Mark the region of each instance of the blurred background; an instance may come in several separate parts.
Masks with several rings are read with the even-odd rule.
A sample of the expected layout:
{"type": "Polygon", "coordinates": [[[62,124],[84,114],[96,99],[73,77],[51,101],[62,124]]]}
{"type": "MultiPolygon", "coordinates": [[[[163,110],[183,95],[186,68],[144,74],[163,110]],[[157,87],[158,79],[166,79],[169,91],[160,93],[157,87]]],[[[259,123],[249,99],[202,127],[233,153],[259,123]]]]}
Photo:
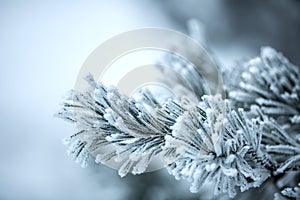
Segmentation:
{"type": "Polygon", "coordinates": [[[102,199],[205,199],[209,194],[202,193],[194,194],[190,193],[186,182],[176,180],[164,170],[148,173],[144,175],[120,178],[115,171],[107,167],[93,164],[84,170],[69,158],[61,140],[75,131],[73,126],[53,117],[64,94],[74,86],[77,75],[82,64],[90,53],[105,40],[121,32],[144,27],[163,27],[185,32],[187,19],[195,18],[202,22],[205,32],[206,43],[220,64],[230,68],[239,60],[257,56],[261,46],[271,46],[282,52],[295,64],[300,65],[299,45],[300,41],[300,1],[294,0],[239,1],[227,0],[223,1],[211,0],[201,1],[191,0],[181,1],[177,0],[151,1],[126,0],[122,1],[18,1],[0,0],[0,62],[1,66],[0,81],[0,122],[1,128],[0,151],[1,162],[0,167],[0,200],[71,199],[87,199],[91,200],[102,199]]]}

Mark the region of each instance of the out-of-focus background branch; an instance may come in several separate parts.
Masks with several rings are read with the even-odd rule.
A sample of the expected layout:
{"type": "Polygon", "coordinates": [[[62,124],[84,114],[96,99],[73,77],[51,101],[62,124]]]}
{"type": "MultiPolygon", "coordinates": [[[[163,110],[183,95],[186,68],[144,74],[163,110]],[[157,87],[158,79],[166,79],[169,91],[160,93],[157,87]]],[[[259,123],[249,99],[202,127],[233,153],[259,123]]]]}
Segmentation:
{"type": "Polygon", "coordinates": [[[196,18],[202,22],[206,31],[207,44],[221,64],[229,67],[234,64],[236,60],[257,56],[260,46],[269,45],[284,53],[295,64],[300,64],[299,48],[300,40],[300,1],[293,0],[279,1],[275,0],[259,1],[235,1],[231,0],[223,1],[170,0],[162,1],[88,1],[67,2],[53,1],[44,2],[28,1],[0,1],[0,56],[1,70],[0,87],[1,91],[0,110],[1,135],[0,146],[1,163],[0,168],[0,199],[90,199],[196,199],[201,198],[202,194],[193,194],[188,191],[188,185],[184,182],[177,181],[164,170],[150,173],[139,176],[131,176],[121,179],[114,170],[94,164],[84,170],[66,155],[65,149],[60,140],[74,132],[74,127],[52,117],[58,108],[58,103],[65,92],[74,86],[77,74],[83,62],[92,51],[105,40],[121,32],[144,27],[158,27],[169,28],[185,32],[187,19],[196,18]]]}
{"type": "Polygon", "coordinates": [[[198,18],[205,26],[207,32],[206,37],[210,45],[215,51],[218,56],[226,61],[232,62],[232,58],[235,60],[240,55],[245,57],[257,55],[258,49],[264,45],[271,45],[285,54],[289,58],[296,63],[300,62],[298,51],[299,50],[300,14],[300,2],[296,0],[286,1],[277,1],[273,0],[261,1],[235,1],[231,0],[227,1],[203,1],[199,2],[191,0],[187,0],[184,4],[177,1],[162,1],[162,5],[170,17],[183,29],[186,21],[191,18],[198,18]]]}

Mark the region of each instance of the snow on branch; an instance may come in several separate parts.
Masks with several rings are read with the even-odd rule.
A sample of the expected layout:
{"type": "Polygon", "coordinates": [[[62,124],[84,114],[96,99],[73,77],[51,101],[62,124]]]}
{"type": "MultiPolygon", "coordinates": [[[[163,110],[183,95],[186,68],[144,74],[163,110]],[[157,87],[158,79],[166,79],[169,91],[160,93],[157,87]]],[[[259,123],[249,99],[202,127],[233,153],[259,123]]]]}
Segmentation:
{"type": "Polygon", "coordinates": [[[268,169],[272,163],[260,149],[261,138],[263,134],[262,124],[256,120],[248,119],[242,109],[237,112],[230,109],[228,102],[221,103],[223,100],[218,97],[211,97],[205,96],[204,101],[206,106],[200,103],[195,109],[184,112],[182,116],[178,118],[176,123],[173,127],[172,135],[166,135],[166,144],[164,149],[172,148],[176,148],[175,156],[168,167],[170,173],[174,175],[177,179],[185,178],[191,181],[192,185],[190,189],[193,192],[197,192],[205,182],[215,182],[214,194],[227,193],[233,198],[236,194],[236,187],[239,187],[242,192],[252,187],[258,187],[271,175],[268,169]]]}
{"type": "Polygon", "coordinates": [[[101,84],[94,81],[91,75],[87,77],[90,87],[84,92],[71,91],[69,97],[64,102],[58,116],[68,121],[75,123],[79,132],[66,139],[66,144],[69,145],[69,151],[75,158],[79,162],[85,167],[87,159],[90,155],[96,156],[96,162],[106,163],[112,160],[121,164],[119,171],[120,176],[125,176],[129,171],[136,175],[144,172],[154,156],[160,153],[164,144],[164,136],[171,132],[170,128],[174,123],[183,110],[175,101],[168,101],[163,105],[159,105],[153,96],[148,92],[143,93],[142,103],[132,98],[122,95],[113,87],[108,88],[101,84]],[[144,104],[152,107],[151,112],[145,108],[144,104]],[[154,105],[158,106],[155,109],[154,105]]]}
{"type": "MultiPolygon", "coordinates": [[[[76,138],[78,142],[70,147],[72,150],[78,148],[76,144],[81,145],[81,148],[96,156],[96,162],[105,162],[114,159],[124,163],[120,168],[119,172],[122,177],[132,170],[135,173],[142,173],[146,168],[149,162],[154,155],[160,151],[160,147],[163,143],[162,137],[166,132],[166,127],[162,126],[155,121],[152,116],[145,112],[144,107],[132,99],[126,97],[119,94],[115,88],[109,88],[97,83],[89,75],[88,80],[90,84],[90,88],[86,91],[81,93],[80,92],[72,91],[70,98],[64,102],[62,110],[58,115],[63,118],[76,123],[76,126],[79,131],[76,135],[71,136],[69,140],[76,138]],[[137,157],[142,155],[144,157],[137,157]]],[[[76,157],[80,157],[80,153],[76,153],[76,157]]]]}
{"type": "MultiPolygon", "coordinates": [[[[235,80],[229,78],[224,82],[228,85],[229,97],[233,99],[237,106],[249,109],[254,104],[259,105],[262,111],[269,116],[272,117],[285,128],[299,129],[300,119],[300,68],[292,64],[280,53],[269,47],[263,47],[261,51],[260,57],[257,57],[246,62],[240,67],[239,74],[239,78],[235,80]]],[[[235,69],[228,73],[231,74],[235,73],[235,69]]]]}
{"type": "Polygon", "coordinates": [[[298,183],[298,185],[292,188],[293,187],[288,187],[284,189],[279,193],[281,194],[277,193],[276,193],[274,197],[276,197],[273,199],[278,200],[295,199],[299,199],[300,197],[300,183],[298,183]]]}
{"type": "MultiPolygon", "coordinates": [[[[141,90],[136,99],[120,94],[115,87],[107,87],[100,83],[96,83],[91,75],[86,78],[90,86],[84,91],[71,91],[63,103],[61,109],[58,113],[59,117],[75,124],[77,132],[64,141],[68,146],[68,151],[76,161],[84,167],[91,156],[96,162],[105,164],[113,162],[117,163],[119,175],[123,177],[129,173],[140,174],[145,172],[155,157],[161,157],[168,171],[178,179],[188,179],[191,183],[190,191],[197,192],[207,183],[214,183],[214,195],[227,194],[232,197],[251,188],[259,187],[268,179],[269,181],[278,180],[289,172],[300,172],[300,70],[279,53],[270,48],[263,48],[260,56],[243,64],[239,70],[224,75],[226,88],[229,92],[229,100],[223,100],[219,95],[213,96],[202,96],[206,90],[202,78],[199,74],[194,74],[193,68],[188,68],[188,63],[182,62],[172,59],[167,62],[172,63],[171,69],[185,74],[185,78],[191,82],[189,84],[177,78],[168,77],[166,83],[176,88],[177,81],[183,84],[177,88],[181,99],[172,99],[162,102],[148,90],[141,90]]],[[[292,198],[299,195],[299,186],[289,189],[286,184],[283,191],[276,194],[275,198],[283,197],[292,198]]]]}

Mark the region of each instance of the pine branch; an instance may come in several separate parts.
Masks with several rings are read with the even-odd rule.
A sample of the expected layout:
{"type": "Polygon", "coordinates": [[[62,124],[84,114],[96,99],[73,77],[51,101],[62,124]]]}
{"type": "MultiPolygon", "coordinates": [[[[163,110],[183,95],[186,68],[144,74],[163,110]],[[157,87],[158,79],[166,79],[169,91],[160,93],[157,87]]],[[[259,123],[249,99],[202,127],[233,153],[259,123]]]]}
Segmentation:
{"type": "Polygon", "coordinates": [[[292,188],[290,187],[288,187],[282,190],[280,194],[278,193],[275,194],[274,199],[277,200],[295,199],[300,199],[300,183],[298,183],[298,185],[292,188]]]}
{"type": "Polygon", "coordinates": [[[78,161],[85,165],[87,159],[90,154],[96,157],[96,162],[106,163],[112,160],[122,164],[119,170],[119,175],[124,176],[129,172],[135,174],[139,174],[144,172],[154,156],[161,152],[164,141],[164,136],[170,132],[170,127],[181,112],[175,102],[166,102],[166,104],[158,106],[157,110],[148,111],[143,104],[152,105],[157,100],[148,93],[144,93],[143,98],[144,102],[138,102],[133,99],[120,94],[114,87],[106,88],[104,85],[96,83],[90,75],[86,78],[91,86],[84,92],[72,91],[63,104],[62,109],[58,114],[58,116],[68,121],[75,123],[79,132],[67,139],[70,151],[78,161]],[[173,110],[172,114],[169,110],[173,110]]]}
{"type": "MultiPolygon", "coordinates": [[[[198,102],[204,94],[208,94],[209,89],[207,87],[205,81],[202,76],[198,71],[198,69],[191,63],[187,61],[175,54],[166,53],[158,63],[157,66],[161,73],[165,75],[163,79],[158,80],[163,83],[172,89],[172,90],[177,96],[184,97],[188,99],[192,102],[198,102]]],[[[201,66],[201,63],[198,64],[201,66]]]]}
{"type": "MultiPolygon", "coordinates": [[[[273,118],[284,128],[288,128],[291,135],[294,130],[299,130],[300,118],[300,68],[292,64],[280,53],[269,47],[262,48],[260,57],[254,58],[240,66],[240,69],[237,75],[238,79],[229,78],[225,81],[230,96],[238,107],[243,107],[246,109],[250,109],[251,105],[255,104],[260,106],[261,110],[267,115],[273,118]]],[[[233,74],[237,73],[236,70],[232,70],[232,72],[228,72],[228,74],[233,74]]],[[[232,75],[224,77],[232,77],[232,75]]]]}
{"type": "Polygon", "coordinates": [[[247,190],[252,187],[259,187],[270,175],[267,164],[270,166],[271,162],[256,162],[258,157],[263,159],[264,154],[260,149],[260,145],[262,133],[262,126],[258,121],[248,119],[241,109],[238,113],[230,109],[227,103],[221,104],[222,100],[215,97],[204,97],[207,107],[204,109],[200,108],[201,104],[196,107],[192,110],[186,111],[182,116],[177,119],[177,123],[173,127],[172,136],[166,134],[166,144],[164,149],[175,148],[174,156],[168,167],[169,171],[178,179],[184,178],[192,181],[191,192],[197,192],[205,182],[211,181],[215,182],[215,187],[214,194],[217,195],[221,193],[228,193],[230,197],[234,197],[236,193],[235,187],[239,187],[243,191],[247,190]],[[256,157],[252,157],[255,153],[256,157]]]}
{"type": "MultiPolygon", "coordinates": [[[[277,123],[274,119],[268,117],[262,113],[260,109],[256,106],[252,106],[251,111],[255,116],[259,116],[259,120],[263,121],[264,125],[263,127],[264,129],[262,137],[262,147],[278,164],[274,173],[276,175],[292,170],[299,170],[300,166],[300,141],[295,139],[288,134],[286,130],[285,130],[279,125],[277,123]]],[[[295,135],[299,137],[299,134],[295,133],[295,135]]]]}
{"type": "MultiPolygon", "coordinates": [[[[300,170],[300,137],[299,133],[300,123],[300,73],[298,68],[290,63],[280,54],[270,48],[263,48],[260,57],[245,63],[241,69],[243,77],[238,77],[236,81],[229,81],[227,88],[236,110],[231,108],[228,101],[224,101],[218,96],[206,96],[200,98],[206,91],[201,75],[193,73],[195,69],[189,67],[188,63],[177,60],[171,56],[170,68],[178,73],[183,73],[189,84],[175,77],[165,80],[171,86],[176,87],[177,82],[182,83],[179,95],[182,99],[171,99],[162,103],[147,90],[142,90],[139,94],[138,99],[130,98],[121,94],[113,87],[108,88],[100,83],[96,83],[91,76],[86,77],[90,85],[84,92],[72,91],[64,102],[58,116],[75,124],[78,132],[65,140],[69,147],[68,151],[81,166],[86,166],[89,157],[94,157],[96,162],[106,163],[117,162],[120,176],[124,176],[130,172],[134,174],[144,173],[154,157],[159,156],[165,161],[167,168],[177,179],[187,179],[192,182],[191,191],[198,192],[203,185],[209,182],[214,182],[214,195],[225,194],[234,197],[237,193],[236,188],[243,192],[251,188],[258,187],[272,175],[271,181],[283,176],[287,172],[300,170]],[[237,108],[244,107],[246,111],[237,108]]],[[[286,189],[281,193],[291,199],[298,189],[286,189]]]]}

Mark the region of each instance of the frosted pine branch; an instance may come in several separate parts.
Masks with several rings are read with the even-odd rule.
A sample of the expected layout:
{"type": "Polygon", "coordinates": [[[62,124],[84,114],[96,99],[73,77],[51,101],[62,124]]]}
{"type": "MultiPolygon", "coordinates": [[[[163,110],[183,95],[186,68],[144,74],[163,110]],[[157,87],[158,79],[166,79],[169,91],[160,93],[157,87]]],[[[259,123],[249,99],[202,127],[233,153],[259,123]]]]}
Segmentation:
{"type": "Polygon", "coordinates": [[[284,189],[279,193],[281,194],[277,193],[275,194],[275,198],[273,199],[278,200],[295,199],[300,199],[300,183],[298,183],[298,185],[292,188],[290,187],[288,187],[284,189]]]}
{"type": "MultiPolygon", "coordinates": [[[[263,127],[264,129],[262,137],[262,148],[275,160],[279,163],[275,172],[273,173],[278,174],[283,173],[290,170],[298,170],[300,167],[300,141],[295,139],[287,133],[287,131],[280,126],[274,119],[270,118],[265,115],[259,110],[257,106],[253,106],[251,109],[251,113],[259,117],[262,122],[263,120],[264,125],[263,127]]],[[[295,133],[294,135],[300,137],[299,133],[295,133]]]]}
{"type": "MultiPolygon", "coordinates": [[[[239,79],[235,80],[230,78],[224,82],[228,85],[229,95],[236,103],[236,105],[249,109],[254,104],[258,104],[263,112],[273,118],[285,128],[291,128],[292,130],[299,129],[300,119],[300,68],[292,64],[280,53],[269,47],[264,47],[261,51],[260,57],[254,58],[240,66],[240,70],[242,74],[239,79]]],[[[237,71],[233,70],[228,74],[233,74],[237,71]]]]}
{"type": "Polygon", "coordinates": [[[67,139],[69,147],[69,152],[79,161],[85,165],[89,154],[96,156],[96,162],[104,163],[113,160],[122,164],[119,170],[119,175],[124,176],[129,172],[136,174],[143,173],[146,169],[153,157],[162,151],[162,146],[164,143],[164,136],[170,132],[169,126],[173,125],[181,110],[176,112],[177,107],[175,102],[168,102],[164,105],[160,105],[152,114],[142,105],[145,104],[150,105],[157,101],[149,94],[144,95],[144,102],[139,102],[118,93],[117,89],[112,87],[108,88],[101,84],[96,83],[90,75],[86,78],[90,84],[90,88],[83,92],[72,91],[63,104],[62,109],[58,114],[58,116],[74,123],[79,131],[74,135],[67,139]],[[172,113],[169,112],[170,107],[172,107],[172,113]]]}
{"type": "MultiPolygon", "coordinates": [[[[183,84],[177,87],[180,99],[170,99],[164,102],[160,101],[149,90],[142,90],[135,99],[121,94],[113,87],[107,87],[100,83],[96,83],[91,76],[86,77],[90,85],[84,92],[72,91],[64,101],[58,116],[76,125],[77,133],[64,140],[68,147],[68,151],[76,161],[85,167],[90,156],[97,162],[106,164],[112,162],[118,163],[119,176],[124,176],[129,173],[138,174],[144,173],[153,159],[158,156],[163,159],[169,172],[177,179],[188,179],[192,184],[190,190],[197,193],[204,184],[209,183],[214,183],[214,195],[227,194],[232,197],[239,193],[238,189],[243,192],[251,188],[259,187],[267,180],[275,185],[283,178],[293,179],[293,173],[299,174],[300,164],[300,114],[300,75],[299,68],[291,64],[280,54],[270,48],[263,48],[260,56],[245,63],[240,70],[241,74],[233,73],[235,80],[226,79],[230,74],[224,75],[231,99],[225,101],[218,96],[207,96],[201,97],[206,91],[201,75],[195,73],[189,64],[178,60],[171,56],[168,61],[171,69],[183,74],[190,84],[170,76],[165,82],[175,90],[178,83],[183,84]]],[[[291,188],[285,183],[278,191],[275,197],[297,198],[299,187],[291,188]]]]}
{"type": "Polygon", "coordinates": [[[215,184],[214,194],[227,193],[233,198],[236,194],[236,187],[239,187],[242,192],[252,187],[258,187],[270,176],[270,172],[262,162],[256,162],[258,157],[260,158],[265,157],[260,148],[260,144],[263,130],[261,123],[255,120],[248,119],[242,110],[236,111],[232,110],[228,107],[228,103],[219,103],[223,100],[210,97],[205,97],[206,107],[205,112],[200,108],[201,104],[194,109],[187,111],[179,118],[173,128],[172,136],[166,134],[166,144],[165,149],[172,148],[176,148],[176,150],[174,158],[168,167],[169,171],[178,179],[184,178],[192,181],[191,192],[197,192],[205,182],[213,181],[215,184]],[[255,152],[256,157],[252,158],[255,152]]]}
{"type": "Polygon", "coordinates": [[[203,95],[208,93],[208,89],[206,84],[203,78],[194,65],[175,54],[168,53],[164,55],[157,65],[157,67],[164,76],[165,74],[164,78],[159,80],[170,88],[179,96],[188,98],[190,101],[197,102],[200,100],[203,95]]]}

